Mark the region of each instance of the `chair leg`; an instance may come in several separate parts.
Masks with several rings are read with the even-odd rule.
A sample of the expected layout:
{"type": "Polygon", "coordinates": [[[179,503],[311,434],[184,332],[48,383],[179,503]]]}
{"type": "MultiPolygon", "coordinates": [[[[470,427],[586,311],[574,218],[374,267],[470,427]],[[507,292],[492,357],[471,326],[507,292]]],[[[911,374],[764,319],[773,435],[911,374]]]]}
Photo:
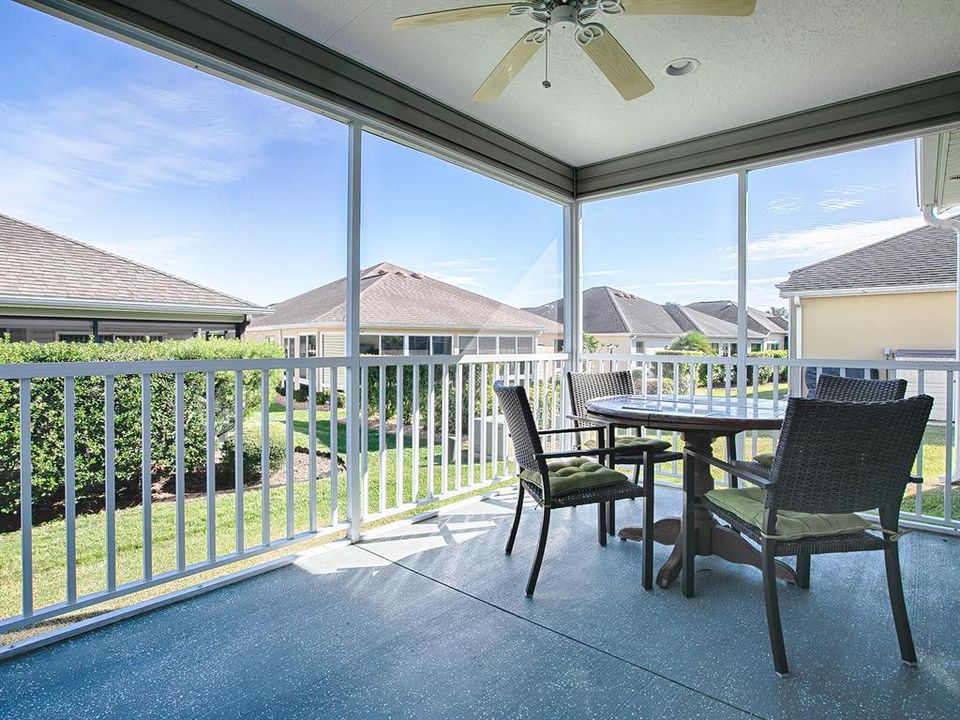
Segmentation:
{"type": "Polygon", "coordinates": [[[612,536],[616,535],[615,501],[609,501],[607,504],[607,535],[612,536]]]}
{"type": "Polygon", "coordinates": [[[547,538],[549,527],[550,511],[550,507],[544,507],[540,533],[536,555],[530,573],[526,589],[526,597],[532,597],[534,593],[542,563],[547,538]]]}
{"type": "Polygon", "coordinates": [[[796,569],[797,580],[796,585],[798,588],[808,590],[810,586],[811,560],[811,553],[804,551],[797,554],[796,569]]]}
{"type": "Polygon", "coordinates": [[[601,502],[597,504],[598,512],[598,541],[601,546],[606,546],[607,542],[606,521],[607,517],[606,508],[606,502],[601,502]]]}
{"type": "Polygon", "coordinates": [[[683,481],[681,559],[681,589],[684,596],[690,598],[694,597],[695,591],[695,570],[696,540],[695,515],[695,499],[693,495],[693,472],[694,466],[691,461],[685,460],[683,464],[683,481]]]}
{"type": "MultiPolygon", "coordinates": [[[[736,435],[727,435],[727,462],[732,465],[736,462],[737,458],[736,439],[736,435]]],[[[733,475],[729,475],[729,484],[731,488],[737,488],[739,484],[738,478],[733,475]]]]}
{"type": "Polygon", "coordinates": [[[644,492],[643,551],[642,585],[645,590],[651,590],[653,585],[653,542],[654,506],[655,468],[652,452],[644,455],[644,469],[643,486],[644,492]]]}
{"type": "Polygon", "coordinates": [[[903,590],[897,543],[888,541],[887,546],[884,551],[887,582],[889,595],[902,659],[906,664],[913,666],[917,664],[917,658],[908,617],[903,590]]]}
{"type": "Polygon", "coordinates": [[[524,496],[524,488],[522,482],[518,482],[518,497],[514,520],[511,528],[505,550],[506,555],[511,555],[517,533],[522,513],[522,507],[524,496]]]}
{"type": "Polygon", "coordinates": [[[774,550],[772,541],[764,540],[762,544],[762,569],[764,597],[769,635],[775,670],[782,678],[789,673],[785,650],[779,607],[776,583],[776,571],[774,550]]]}

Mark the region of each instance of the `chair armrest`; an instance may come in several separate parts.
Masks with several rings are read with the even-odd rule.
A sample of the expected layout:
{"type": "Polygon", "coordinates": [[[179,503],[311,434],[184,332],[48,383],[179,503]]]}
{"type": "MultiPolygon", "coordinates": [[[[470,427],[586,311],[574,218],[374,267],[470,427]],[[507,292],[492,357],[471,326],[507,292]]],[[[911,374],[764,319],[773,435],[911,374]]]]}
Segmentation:
{"type": "Polygon", "coordinates": [[[610,454],[613,450],[615,453],[615,448],[595,448],[597,449],[582,450],[562,451],[538,453],[534,456],[539,459],[551,459],[597,455],[610,454]]]}
{"type": "Polygon", "coordinates": [[[591,427],[584,427],[562,428],[543,430],[538,430],[536,434],[540,435],[567,434],[573,433],[596,432],[603,432],[604,428],[603,426],[593,426],[591,427]]]}
{"type": "Polygon", "coordinates": [[[924,481],[922,477],[915,476],[911,476],[907,479],[909,483],[913,483],[919,485],[923,484],[924,481]]]}
{"type": "Polygon", "coordinates": [[[772,487],[775,484],[769,479],[745,469],[723,461],[711,455],[707,455],[702,453],[685,448],[683,451],[685,458],[689,456],[743,479],[765,489],[772,487]]]}
{"type": "Polygon", "coordinates": [[[573,421],[578,422],[590,423],[590,425],[600,426],[604,425],[596,419],[580,415],[570,414],[565,415],[565,419],[573,421]]]}

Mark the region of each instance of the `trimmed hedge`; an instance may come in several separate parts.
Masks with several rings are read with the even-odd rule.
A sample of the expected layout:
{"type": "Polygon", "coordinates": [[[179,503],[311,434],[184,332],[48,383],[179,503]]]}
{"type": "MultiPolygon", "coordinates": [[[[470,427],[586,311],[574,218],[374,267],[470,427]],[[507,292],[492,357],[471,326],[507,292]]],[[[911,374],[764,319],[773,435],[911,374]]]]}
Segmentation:
{"type": "MultiPolygon", "coordinates": [[[[269,343],[219,339],[154,342],[117,342],[98,344],[56,343],[19,343],[0,338],[0,363],[139,361],[281,357],[282,349],[269,343]]],[[[64,446],[63,379],[47,378],[31,381],[31,444],[33,508],[37,521],[62,515],[64,446]]],[[[79,512],[102,507],[104,490],[104,378],[83,376],[75,382],[75,420],[76,492],[79,512]]],[[[139,374],[115,376],[115,477],[119,502],[136,502],[141,490],[141,382],[139,374]]],[[[19,381],[0,381],[0,525],[13,525],[19,516],[19,381]]],[[[153,482],[165,482],[175,473],[174,374],[158,373],[151,377],[151,455],[153,482]]],[[[201,471],[205,464],[205,443],[206,381],[203,373],[189,373],[184,376],[185,461],[187,473],[201,471]]],[[[232,425],[234,385],[234,372],[215,373],[214,400],[216,433],[221,434],[232,425]]],[[[243,372],[244,407],[260,406],[260,371],[243,372]]]]}
{"type": "MultiPolygon", "coordinates": [[[[259,421],[254,424],[245,424],[243,435],[244,479],[248,482],[259,482],[261,475],[261,428],[259,421]]],[[[274,472],[284,465],[286,454],[286,423],[274,420],[269,422],[268,437],[269,469],[274,472]]],[[[235,458],[235,441],[231,432],[221,443],[221,462],[227,472],[233,474],[235,458]]],[[[309,440],[307,435],[294,431],[294,451],[307,450],[309,440]]]]}

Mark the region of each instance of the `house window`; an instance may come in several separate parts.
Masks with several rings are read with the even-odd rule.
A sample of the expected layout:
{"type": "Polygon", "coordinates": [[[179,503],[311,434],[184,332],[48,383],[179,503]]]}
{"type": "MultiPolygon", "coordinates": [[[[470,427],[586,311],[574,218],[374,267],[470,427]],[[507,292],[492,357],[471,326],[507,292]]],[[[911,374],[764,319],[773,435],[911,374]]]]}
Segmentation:
{"type": "Polygon", "coordinates": [[[770,343],[769,344],[769,349],[772,350],[779,350],[781,345],[777,342],[772,342],[770,343]]]}
{"type": "Polygon", "coordinates": [[[479,353],[484,354],[496,354],[497,350],[497,337],[481,336],[478,340],[479,353]]]}
{"type": "MultiPolygon", "coordinates": [[[[74,343],[89,343],[91,335],[87,334],[79,334],[57,333],[57,339],[58,341],[74,343]]],[[[0,337],[6,332],[0,327],[0,337]]]]}
{"type": "Polygon", "coordinates": [[[432,355],[448,355],[452,354],[452,336],[434,336],[432,339],[432,355]]]}
{"type": "Polygon", "coordinates": [[[380,339],[378,335],[368,334],[361,334],[359,338],[359,351],[361,355],[379,355],[380,353],[379,341],[380,339]]]}
{"type": "Polygon", "coordinates": [[[632,353],[635,354],[644,354],[645,350],[645,342],[642,340],[634,339],[631,341],[632,353]]]}
{"type": "Polygon", "coordinates": [[[714,355],[720,355],[720,344],[718,343],[710,343],[711,350],[714,355]]]}
{"type": "Polygon", "coordinates": [[[564,342],[562,338],[560,339],[555,339],[553,345],[554,343],[554,352],[559,353],[563,353],[564,342]]]}
{"type": "Polygon", "coordinates": [[[750,347],[750,351],[753,352],[761,352],[763,348],[761,343],[751,343],[750,347]]]}
{"type": "Polygon", "coordinates": [[[399,356],[404,354],[404,336],[400,335],[384,335],[380,337],[381,345],[381,355],[399,356]]]}
{"type": "MultiPolygon", "coordinates": [[[[317,357],[317,338],[316,334],[302,334],[298,336],[299,353],[299,357],[304,358],[317,357]]],[[[307,377],[307,368],[299,368],[298,371],[300,378],[305,380],[307,377]]]]}
{"type": "MultiPolygon", "coordinates": [[[[142,342],[151,340],[151,336],[144,335],[124,334],[118,334],[106,334],[100,336],[102,342],[142,342]]],[[[156,336],[156,339],[161,339],[160,336],[156,336]]]]}
{"type": "MultiPolygon", "coordinates": [[[[408,341],[409,355],[429,355],[431,348],[431,338],[428,336],[409,336],[408,341]]],[[[461,338],[461,344],[463,339],[461,338]]]]}
{"type": "Polygon", "coordinates": [[[295,356],[295,338],[291,337],[283,337],[284,356],[287,358],[291,358],[295,356]]]}
{"type": "Polygon", "coordinates": [[[476,354],[478,351],[478,344],[476,336],[459,336],[459,350],[461,354],[476,354]]]}
{"type": "Polygon", "coordinates": [[[530,354],[534,353],[534,341],[532,337],[517,337],[517,351],[521,354],[530,354]]]}
{"type": "Polygon", "coordinates": [[[515,354],[517,351],[517,339],[514,337],[499,337],[499,352],[502,354],[515,354]]]}

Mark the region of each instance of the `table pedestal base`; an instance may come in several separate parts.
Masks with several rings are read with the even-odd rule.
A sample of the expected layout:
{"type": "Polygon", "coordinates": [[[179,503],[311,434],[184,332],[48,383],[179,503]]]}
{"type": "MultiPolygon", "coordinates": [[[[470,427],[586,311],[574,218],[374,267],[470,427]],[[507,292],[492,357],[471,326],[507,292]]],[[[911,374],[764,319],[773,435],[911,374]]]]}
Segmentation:
{"type": "MultiPolygon", "coordinates": [[[[743,537],[729,528],[719,524],[712,518],[698,522],[696,555],[703,556],[714,555],[734,563],[751,565],[757,569],[761,568],[761,553],[743,537]]],[[[664,518],[654,523],[653,528],[654,542],[665,545],[674,545],[670,555],[658,572],[656,582],[659,587],[667,588],[678,578],[682,567],[681,536],[681,518],[664,518]]],[[[797,580],[795,570],[782,561],[776,561],[776,577],[795,585],[797,580]]],[[[643,527],[624,527],[619,532],[619,537],[624,540],[643,540],[643,527]]]]}

